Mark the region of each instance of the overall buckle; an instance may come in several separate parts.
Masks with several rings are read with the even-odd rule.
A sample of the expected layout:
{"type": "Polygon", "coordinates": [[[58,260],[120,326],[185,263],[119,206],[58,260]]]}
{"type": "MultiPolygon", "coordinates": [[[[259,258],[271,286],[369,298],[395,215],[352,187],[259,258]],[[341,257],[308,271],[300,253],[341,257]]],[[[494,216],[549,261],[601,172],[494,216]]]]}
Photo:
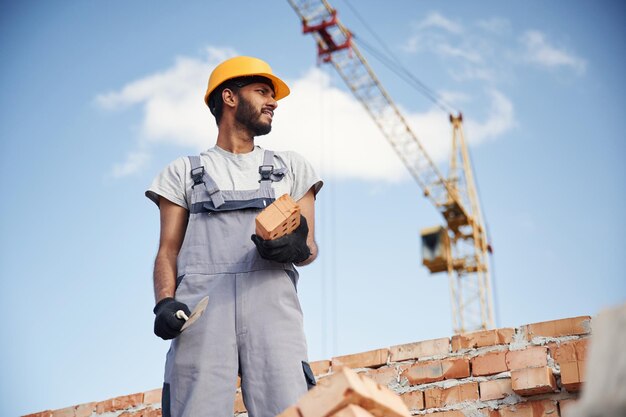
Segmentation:
{"type": "Polygon", "coordinates": [[[261,180],[258,182],[271,180],[271,176],[273,172],[274,168],[273,165],[261,165],[259,168],[259,173],[261,176],[261,180]]]}
{"type": "Polygon", "coordinates": [[[197,185],[204,183],[203,179],[204,173],[204,166],[200,166],[200,167],[193,168],[191,171],[191,176],[194,183],[195,184],[191,187],[193,188],[197,185]]]}

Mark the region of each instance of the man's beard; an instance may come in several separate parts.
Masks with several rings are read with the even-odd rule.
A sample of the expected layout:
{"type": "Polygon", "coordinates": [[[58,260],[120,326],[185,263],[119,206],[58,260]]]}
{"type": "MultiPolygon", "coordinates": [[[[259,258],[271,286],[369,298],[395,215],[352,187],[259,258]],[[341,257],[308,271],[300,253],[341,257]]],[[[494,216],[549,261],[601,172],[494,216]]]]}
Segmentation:
{"type": "Polygon", "coordinates": [[[235,114],[235,120],[245,127],[252,135],[254,137],[268,134],[271,130],[271,122],[267,123],[263,123],[260,119],[262,113],[257,111],[251,103],[242,96],[240,95],[240,102],[235,114]]]}

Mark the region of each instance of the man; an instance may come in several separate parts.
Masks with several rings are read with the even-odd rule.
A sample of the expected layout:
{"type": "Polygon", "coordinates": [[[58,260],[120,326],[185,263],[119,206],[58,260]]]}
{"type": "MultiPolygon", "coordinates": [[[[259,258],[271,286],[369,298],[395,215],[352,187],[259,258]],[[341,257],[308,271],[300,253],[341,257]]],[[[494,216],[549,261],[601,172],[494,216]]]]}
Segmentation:
{"type": "Polygon", "coordinates": [[[289,95],[289,89],[264,61],[249,57],[236,57],[219,64],[210,75],[205,101],[218,124],[217,144],[197,157],[180,158],[172,163],[156,177],[145,195],[160,207],[160,243],[154,266],[155,314],[155,334],[164,339],[173,339],[166,361],[163,395],[163,417],[232,417],[237,375],[241,375],[242,392],[245,405],[251,417],[273,417],[292,404],[315,382],[307,362],[307,349],[303,331],[302,316],[296,290],[298,275],[294,265],[302,266],[313,262],[318,252],[314,237],[314,201],[322,183],[308,162],[294,152],[271,152],[254,145],[254,138],[270,132],[277,101],[289,95]],[[267,242],[254,234],[256,215],[276,198],[287,193],[299,203],[302,215],[300,225],[292,234],[267,242]],[[182,332],[183,319],[177,317],[176,312],[181,310],[187,314],[205,296],[210,297],[204,315],[182,332]]]}

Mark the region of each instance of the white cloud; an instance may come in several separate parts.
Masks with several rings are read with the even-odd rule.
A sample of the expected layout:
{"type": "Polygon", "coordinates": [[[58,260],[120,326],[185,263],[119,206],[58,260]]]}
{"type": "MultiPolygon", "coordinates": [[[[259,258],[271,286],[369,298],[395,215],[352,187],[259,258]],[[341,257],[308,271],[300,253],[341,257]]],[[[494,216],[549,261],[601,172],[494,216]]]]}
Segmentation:
{"type": "Polygon", "coordinates": [[[146,165],[150,158],[150,154],[144,150],[136,150],[128,153],[124,162],[115,164],[114,165],[111,172],[111,176],[114,178],[118,178],[127,176],[133,174],[137,172],[146,165]]]}
{"type": "Polygon", "coordinates": [[[570,67],[580,74],[584,73],[586,68],[586,61],[561,49],[559,49],[552,45],[545,39],[545,35],[541,31],[532,30],[526,32],[521,36],[520,40],[525,49],[524,59],[528,62],[547,68],[570,67]]]}
{"type": "Polygon", "coordinates": [[[174,143],[200,149],[206,146],[207,139],[214,137],[217,131],[213,117],[205,106],[203,99],[209,74],[212,68],[224,59],[235,55],[234,51],[229,49],[207,48],[206,55],[203,59],[178,56],[173,67],[129,83],[120,90],[98,95],[95,101],[102,107],[109,110],[123,109],[131,105],[142,105],[144,115],[140,130],[142,143],[151,142],[161,142],[174,143]]]}
{"type": "Polygon", "coordinates": [[[514,114],[514,107],[512,102],[502,93],[496,90],[491,90],[487,92],[490,97],[490,106],[488,112],[487,120],[483,123],[478,123],[471,119],[466,122],[467,130],[473,143],[479,143],[488,140],[492,140],[500,136],[513,128],[516,124],[514,114]]]}
{"type": "MultiPolygon", "coordinates": [[[[486,141],[496,139],[515,127],[514,107],[511,101],[503,94],[496,90],[490,90],[486,93],[490,101],[489,109],[485,121],[479,121],[465,114],[464,121],[466,140],[471,145],[477,145],[486,141]]],[[[447,161],[451,150],[451,126],[448,115],[432,107],[430,111],[420,114],[409,114],[408,119],[411,126],[418,136],[425,149],[432,159],[439,163],[447,161]]],[[[447,92],[447,97],[457,97],[464,101],[470,101],[466,96],[447,92]]]]}
{"type": "MultiPolygon", "coordinates": [[[[325,178],[396,181],[408,178],[408,172],[363,107],[351,94],[331,84],[330,75],[318,68],[312,68],[296,80],[286,80],[291,88],[292,94],[279,102],[271,134],[257,138],[256,143],[266,148],[278,150],[293,150],[306,156],[325,178]]],[[[166,143],[202,150],[214,145],[217,132],[214,120],[202,100],[208,74],[214,65],[233,51],[209,49],[206,58],[179,57],[171,68],[128,83],[119,90],[100,95],[95,100],[106,109],[123,109],[130,105],[140,105],[143,110],[139,139],[122,163],[114,165],[111,176],[119,177],[132,174],[149,161],[153,144],[166,143]]],[[[446,114],[434,108],[424,113],[413,113],[403,110],[404,115],[431,157],[437,162],[446,161],[450,147],[451,127],[446,114]]],[[[475,133],[469,142],[477,143],[488,137],[500,136],[512,123],[512,106],[502,93],[491,94],[492,110],[484,123],[469,119],[475,133]]],[[[447,91],[444,96],[460,101],[470,100],[467,96],[457,92],[447,91]]]]}
{"type": "Polygon", "coordinates": [[[458,106],[462,103],[468,103],[471,98],[467,94],[462,92],[454,91],[443,90],[438,93],[441,100],[454,106],[458,106]]]}
{"type": "Polygon", "coordinates": [[[439,28],[451,33],[458,34],[464,31],[462,25],[444,17],[444,16],[437,12],[434,11],[429,13],[427,17],[421,21],[417,23],[416,27],[420,29],[427,28],[439,28]]]}
{"type": "Polygon", "coordinates": [[[401,49],[409,53],[429,53],[439,58],[440,63],[453,80],[459,82],[475,81],[490,86],[513,80],[524,70],[529,63],[539,68],[550,69],[569,69],[580,75],[584,74],[587,64],[585,60],[564,49],[549,42],[544,33],[536,30],[527,30],[520,35],[514,33],[510,20],[499,17],[477,20],[463,27],[454,20],[445,17],[434,11],[421,21],[412,25],[412,32],[401,45],[401,49]],[[432,30],[437,27],[444,30],[432,30]]]}
{"type": "Polygon", "coordinates": [[[477,52],[465,47],[460,48],[458,47],[454,47],[446,43],[438,44],[437,51],[444,56],[456,57],[461,58],[470,62],[474,63],[478,63],[482,62],[482,56],[477,52]]]}
{"type": "Polygon", "coordinates": [[[467,32],[461,25],[452,20],[446,18],[437,12],[431,12],[426,18],[419,22],[413,24],[413,32],[400,47],[407,53],[430,52],[446,59],[446,70],[456,81],[477,79],[491,81],[494,74],[490,71],[484,55],[492,54],[493,46],[484,36],[480,37],[467,32]],[[442,31],[433,31],[432,27],[444,29],[442,31]],[[462,67],[462,72],[457,68],[462,67]]]}

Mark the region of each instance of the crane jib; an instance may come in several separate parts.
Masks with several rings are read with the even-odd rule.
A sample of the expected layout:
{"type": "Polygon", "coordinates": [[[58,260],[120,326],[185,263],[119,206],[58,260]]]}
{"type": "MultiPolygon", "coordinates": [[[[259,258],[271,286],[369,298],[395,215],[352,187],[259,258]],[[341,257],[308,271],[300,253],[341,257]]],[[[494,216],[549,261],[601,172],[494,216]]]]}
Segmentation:
{"type": "Polygon", "coordinates": [[[287,0],[301,20],[303,34],[311,34],[316,41],[319,61],[332,64],[353,94],[363,106],[424,192],[424,196],[430,200],[446,221],[446,228],[426,229],[422,231],[424,257],[423,262],[433,273],[447,271],[450,278],[450,292],[455,333],[494,327],[494,316],[488,264],[488,244],[469,155],[462,128],[462,116],[449,115],[452,126],[452,148],[448,178],[443,176],[390,96],[386,91],[356,44],[354,36],[340,21],[336,10],[325,0],[287,0]]]}

